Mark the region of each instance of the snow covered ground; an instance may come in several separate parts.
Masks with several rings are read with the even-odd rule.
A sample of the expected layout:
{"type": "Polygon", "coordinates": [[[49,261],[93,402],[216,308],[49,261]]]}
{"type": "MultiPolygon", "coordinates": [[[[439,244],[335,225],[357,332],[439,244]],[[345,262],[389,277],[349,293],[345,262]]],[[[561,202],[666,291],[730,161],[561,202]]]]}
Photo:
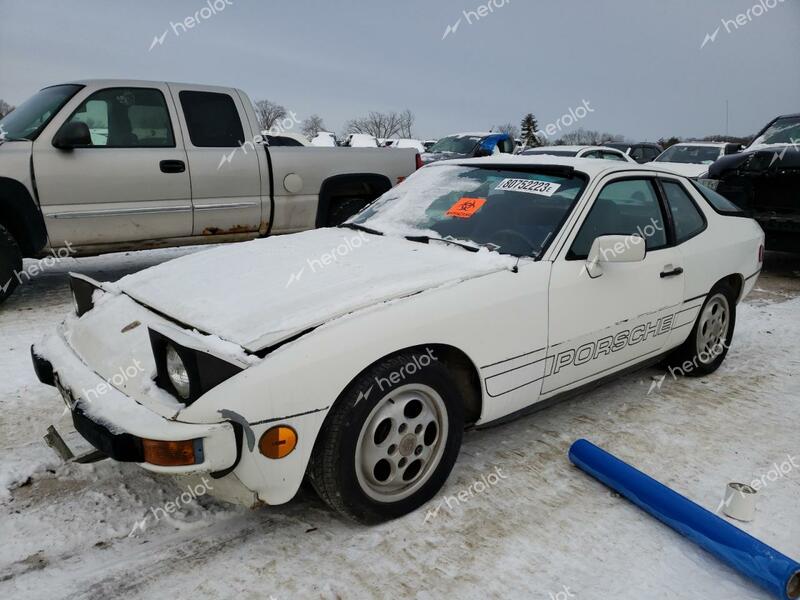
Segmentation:
{"type": "Polygon", "coordinates": [[[98,279],[111,280],[197,249],[183,249],[68,260],[23,287],[0,312],[0,598],[225,598],[243,595],[260,598],[530,598],[575,600],[663,598],[719,600],[767,597],[765,593],[569,464],[568,446],[581,436],[593,441],[714,511],[729,481],[764,480],[755,521],[741,527],[789,555],[800,559],[800,468],[784,466],[791,458],[799,466],[798,416],[800,410],[800,262],[771,257],[772,267],[752,297],[740,306],[734,345],[722,369],[708,379],[666,379],[651,394],[647,392],[663,373],[650,369],[507,425],[466,434],[459,460],[442,494],[422,510],[390,523],[368,529],[339,520],[311,492],[303,490],[289,505],[246,511],[202,497],[180,500],[186,487],[126,464],[63,465],[41,439],[50,423],[70,429],[56,390],[38,384],[30,364],[29,347],[71,310],[66,273],[76,269],[98,279]],[[163,510],[170,501],[180,506],[169,515],[163,510]],[[143,531],[135,526],[148,514],[160,516],[148,518],[143,531]]]}

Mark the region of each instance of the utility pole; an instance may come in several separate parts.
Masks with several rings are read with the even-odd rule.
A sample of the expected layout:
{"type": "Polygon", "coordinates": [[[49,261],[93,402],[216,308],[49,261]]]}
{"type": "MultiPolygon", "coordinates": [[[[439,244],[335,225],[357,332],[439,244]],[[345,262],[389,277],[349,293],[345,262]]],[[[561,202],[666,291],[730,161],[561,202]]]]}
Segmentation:
{"type": "Polygon", "coordinates": [[[727,139],[729,136],[729,100],[726,99],[726,132],[725,134],[727,139]]]}

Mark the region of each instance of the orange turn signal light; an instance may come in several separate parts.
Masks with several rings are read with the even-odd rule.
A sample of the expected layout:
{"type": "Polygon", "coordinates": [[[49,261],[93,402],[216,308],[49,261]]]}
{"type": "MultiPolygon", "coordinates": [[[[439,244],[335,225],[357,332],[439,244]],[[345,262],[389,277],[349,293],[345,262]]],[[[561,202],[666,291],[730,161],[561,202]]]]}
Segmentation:
{"type": "Polygon", "coordinates": [[[144,454],[144,461],[147,463],[160,466],[184,466],[196,464],[195,449],[195,440],[173,441],[165,441],[142,439],[142,443],[144,454]]]}
{"type": "Polygon", "coordinates": [[[259,450],[265,456],[272,459],[280,459],[291,453],[295,448],[297,444],[298,438],[297,434],[293,428],[281,425],[271,428],[262,434],[259,443],[259,450]]]}

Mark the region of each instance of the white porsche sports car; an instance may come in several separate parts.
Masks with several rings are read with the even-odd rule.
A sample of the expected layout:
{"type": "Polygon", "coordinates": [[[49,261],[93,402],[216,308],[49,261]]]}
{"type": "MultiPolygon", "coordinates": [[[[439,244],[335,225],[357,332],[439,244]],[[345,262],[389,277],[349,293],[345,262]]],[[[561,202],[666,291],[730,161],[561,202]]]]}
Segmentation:
{"type": "Polygon", "coordinates": [[[763,231],[722,196],[681,176],[637,164],[550,156],[500,157],[439,162],[421,169],[341,227],[266,239],[195,253],[106,284],[73,274],[71,282],[77,312],[31,351],[39,380],[57,387],[69,406],[76,429],[105,455],[160,473],[213,479],[213,495],[249,505],[286,503],[293,497],[306,476],[330,507],[358,521],[372,523],[404,515],[432,498],[443,485],[457,458],[465,428],[485,426],[549,404],[610,377],[666,359],[690,376],[712,373],[724,359],[733,336],[737,303],[753,288],[762,265],[763,231]]]}

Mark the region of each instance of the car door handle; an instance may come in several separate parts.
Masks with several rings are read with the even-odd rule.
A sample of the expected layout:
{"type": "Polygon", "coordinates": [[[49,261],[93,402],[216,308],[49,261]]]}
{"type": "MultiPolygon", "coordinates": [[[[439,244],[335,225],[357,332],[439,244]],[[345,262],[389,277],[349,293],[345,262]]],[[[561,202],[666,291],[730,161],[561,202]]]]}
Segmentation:
{"type": "MultiPolygon", "coordinates": [[[[680,267],[677,267],[670,270],[661,271],[660,276],[662,278],[677,276],[683,274],[684,270],[680,267]]],[[[671,265],[669,265],[664,268],[667,268],[671,265]]]]}
{"type": "Polygon", "coordinates": [[[159,164],[161,171],[165,173],[181,173],[186,170],[186,166],[184,161],[178,160],[162,160],[159,164]]]}

